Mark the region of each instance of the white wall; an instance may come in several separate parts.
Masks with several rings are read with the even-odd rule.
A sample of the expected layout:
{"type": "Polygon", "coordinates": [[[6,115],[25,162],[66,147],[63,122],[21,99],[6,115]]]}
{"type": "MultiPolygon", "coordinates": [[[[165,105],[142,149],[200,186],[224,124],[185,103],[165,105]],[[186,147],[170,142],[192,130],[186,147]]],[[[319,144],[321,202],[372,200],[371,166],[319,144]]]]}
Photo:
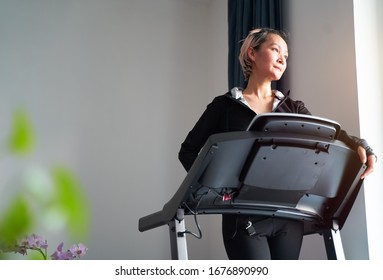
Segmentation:
{"type": "Polygon", "coordinates": [[[381,202],[383,195],[382,183],[383,179],[383,171],[381,167],[381,159],[383,152],[382,148],[383,138],[382,125],[383,117],[382,113],[383,103],[383,84],[382,80],[383,72],[383,56],[381,52],[383,48],[383,36],[381,30],[383,24],[383,20],[381,16],[383,9],[382,1],[374,0],[360,1],[362,0],[354,0],[355,35],[358,95],[360,126],[361,134],[370,139],[370,144],[379,158],[375,172],[366,180],[365,185],[368,236],[370,259],[383,259],[383,241],[381,237],[383,236],[383,221],[380,216],[383,211],[383,206],[381,202]]]}
{"type": "MultiPolygon", "coordinates": [[[[8,129],[11,111],[19,105],[25,105],[33,120],[38,134],[38,148],[34,157],[35,162],[43,166],[56,162],[69,166],[79,177],[85,188],[90,201],[92,220],[89,240],[83,241],[89,248],[87,259],[170,259],[168,230],[167,226],[143,233],[138,232],[138,218],[161,209],[178,187],[185,174],[177,158],[180,145],[191,126],[213,96],[226,90],[226,59],[222,60],[221,56],[226,57],[226,1],[178,0],[81,0],[56,1],[40,0],[0,0],[0,112],[1,126],[8,129]]],[[[53,233],[47,237],[50,241],[55,238],[53,233]]],[[[2,130],[1,135],[5,137],[6,131],[2,130]]],[[[199,245],[204,248],[205,240],[199,245]]]]}
{"type": "MultiPolygon", "coordinates": [[[[190,120],[186,125],[181,126],[185,133],[182,137],[186,137],[186,133],[190,130],[202,113],[208,103],[212,101],[215,96],[225,93],[227,90],[227,75],[228,71],[227,67],[228,45],[227,16],[227,1],[215,0],[210,2],[208,20],[208,36],[205,42],[208,52],[208,69],[207,77],[209,82],[206,90],[202,88],[198,87],[201,95],[198,101],[202,103],[186,113],[192,116],[190,120]]],[[[221,219],[220,215],[210,215],[202,216],[197,217],[203,231],[203,235],[201,240],[190,236],[187,236],[189,259],[227,259],[223,244],[221,229],[221,219]]],[[[192,217],[186,217],[186,223],[191,229],[196,232],[194,220],[192,217]]]]}

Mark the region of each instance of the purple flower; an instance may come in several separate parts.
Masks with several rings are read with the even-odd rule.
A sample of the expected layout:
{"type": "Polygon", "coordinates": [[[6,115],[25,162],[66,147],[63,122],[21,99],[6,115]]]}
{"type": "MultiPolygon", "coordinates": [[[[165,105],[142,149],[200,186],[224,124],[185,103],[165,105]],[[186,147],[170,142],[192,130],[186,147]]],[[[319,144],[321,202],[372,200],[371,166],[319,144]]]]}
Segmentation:
{"type": "Polygon", "coordinates": [[[39,251],[43,256],[45,260],[46,256],[46,250],[48,246],[47,241],[42,238],[42,237],[35,234],[32,234],[32,235],[24,237],[20,243],[16,245],[14,251],[23,255],[26,255],[28,249],[39,251]]]}
{"type": "Polygon", "coordinates": [[[65,252],[62,251],[64,243],[62,241],[58,246],[56,251],[51,255],[52,260],[70,260],[74,258],[72,253],[69,250],[65,252]]]}
{"type": "Polygon", "coordinates": [[[33,234],[31,235],[26,237],[24,241],[24,243],[27,245],[24,247],[31,249],[47,249],[48,245],[47,246],[47,241],[42,238],[42,237],[35,234],[33,234]]]}
{"type": "Polygon", "coordinates": [[[86,246],[81,243],[77,244],[75,244],[71,246],[69,250],[73,255],[75,257],[79,257],[79,258],[85,255],[85,254],[88,249],[86,246]]]}
{"type": "Polygon", "coordinates": [[[19,253],[23,255],[26,255],[27,253],[27,249],[24,247],[16,247],[14,251],[16,252],[14,253],[19,253]]]}
{"type": "Polygon", "coordinates": [[[72,245],[69,250],[65,251],[63,251],[63,247],[64,243],[62,241],[57,248],[57,249],[51,256],[52,260],[70,260],[84,256],[88,248],[87,248],[81,243],[72,245]]]}
{"type": "MultiPolygon", "coordinates": [[[[8,247],[0,246],[0,252],[10,252],[19,253],[23,255],[27,254],[28,250],[33,250],[38,251],[42,255],[45,260],[47,259],[47,248],[48,246],[47,241],[42,238],[43,237],[33,234],[23,238],[20,243],[8,247]]],[[[76,258],[79,258],[85,255],[88,249],[84,244],[80,243],[72,245],[69,250],[64,251],[63,248],[64,244],[62,241],[58,246],[56,250],[51,256],[51,260],[72,260],[76,258]]]]}

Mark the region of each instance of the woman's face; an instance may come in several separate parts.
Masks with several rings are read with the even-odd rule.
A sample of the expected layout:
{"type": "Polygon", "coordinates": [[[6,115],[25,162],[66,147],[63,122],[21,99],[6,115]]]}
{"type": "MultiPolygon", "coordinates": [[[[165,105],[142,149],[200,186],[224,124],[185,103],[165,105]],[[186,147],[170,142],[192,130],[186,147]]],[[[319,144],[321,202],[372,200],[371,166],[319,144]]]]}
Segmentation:
{"type": "Polygon", "coordinates": [[[274,34],[270,34],[265,42],[261,44],[258,50],[253,49],[251,51],[253,55],[253,65],[252,72],[257,78],[261,78],[271,80],[279,80],[282,76],[287,67],[288,47],[285,41],[278,35],[274,34]]]}

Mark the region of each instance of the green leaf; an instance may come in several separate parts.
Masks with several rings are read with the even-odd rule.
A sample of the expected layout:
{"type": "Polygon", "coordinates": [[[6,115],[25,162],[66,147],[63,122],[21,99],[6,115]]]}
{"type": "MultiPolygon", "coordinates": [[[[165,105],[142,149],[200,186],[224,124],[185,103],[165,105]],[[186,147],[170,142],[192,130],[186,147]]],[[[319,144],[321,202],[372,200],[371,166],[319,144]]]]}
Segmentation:
{"type": "Polygon", "coordinates": [[[56,204],[61,213],[66,217],[68,232],[71,238],[86,238],[88,231],[89,216],[87,200],[82,187],[71,171],[63,167],[57,167],[52,170],[52,175],[57,193],[56,204]]]}
{"type": "Polygon", "coordinates": [[[8,141],[10,151],[16,154],[23,155],[28,154],[34,149],[35,145],[35,136],[33,128],[28,116],[25,110],[19,109],[14,111],[13,115],[11,131],[8,141]]]}
{"type": "Polygon", "coordinates": [[[0,220],[0,242],[3,246],[7,246],[11,245],[20,238],[26,234],[31,227],[33,223],[33,219],[30,213],[30,209],[26,200],[20,193],[14,199],[10,205],[3,214],[0,220]]]}

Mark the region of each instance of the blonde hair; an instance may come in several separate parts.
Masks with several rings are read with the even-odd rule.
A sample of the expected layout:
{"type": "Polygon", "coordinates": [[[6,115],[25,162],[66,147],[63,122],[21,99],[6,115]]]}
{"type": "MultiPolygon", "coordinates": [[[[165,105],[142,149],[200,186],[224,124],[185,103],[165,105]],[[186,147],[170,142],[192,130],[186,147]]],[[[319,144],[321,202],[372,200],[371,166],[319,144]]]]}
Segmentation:
{"type": "Polygon", "coordinates": [[[248,79],[252,72],[252,63],[248,55],[248,49],[252,48],[258,50],[263,43],[267,40],[270,34],[275,34],[279,36],[288,44],[287,35],[285,32],[269,28],[257,28],[252,30],[251,30],[247,36],[243,41],[240,51],[239,58],[240,65],[241,65],[245,80],[249,80],[248,79]]]}

